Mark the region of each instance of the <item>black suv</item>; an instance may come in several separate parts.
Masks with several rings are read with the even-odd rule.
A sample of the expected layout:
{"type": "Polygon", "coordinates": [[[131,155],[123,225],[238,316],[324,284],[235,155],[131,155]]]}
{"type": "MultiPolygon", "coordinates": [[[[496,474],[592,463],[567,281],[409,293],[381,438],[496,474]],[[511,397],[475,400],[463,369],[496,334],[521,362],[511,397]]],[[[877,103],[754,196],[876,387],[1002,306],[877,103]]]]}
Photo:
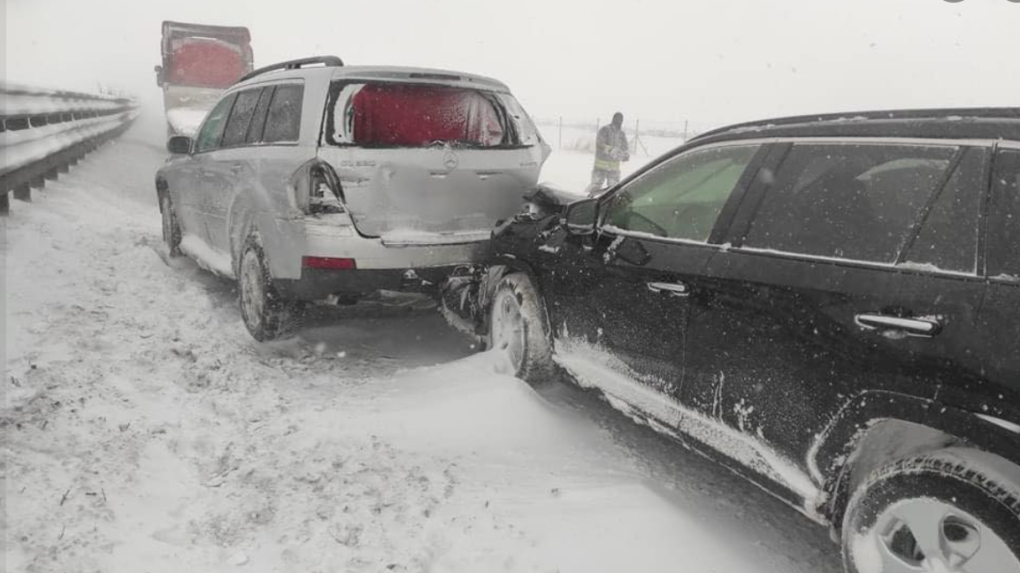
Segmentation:
{"type": "Polygon", "coordinates": [[[657,160],[600,197],[564,205],[550,189],[538,189],[524,212],[494,231],[492,265],[451,281],[445,296],[448,309],[468,318],[519,377],[538,385],[564,371],[581,386],[594,388],[627,414],[708,453],[833,530],[842,540],[846,569],[852,572],[917,572],[1020,573],[1020,108],[882,112],[780,119],[728,127],[701,136],[657,160]]]}

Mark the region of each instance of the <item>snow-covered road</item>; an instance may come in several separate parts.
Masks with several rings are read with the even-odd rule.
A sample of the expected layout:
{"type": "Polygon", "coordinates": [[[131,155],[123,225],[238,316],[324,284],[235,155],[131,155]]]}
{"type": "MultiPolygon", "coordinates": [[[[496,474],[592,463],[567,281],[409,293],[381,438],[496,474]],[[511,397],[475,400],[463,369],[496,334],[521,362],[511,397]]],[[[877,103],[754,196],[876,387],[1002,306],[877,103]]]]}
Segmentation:
{"type": "Polygon", "coordinates": [[[496,373],[489,355],[473,353],[472,342],[447,327],[435,310],[414,299],[390,300],[325,316],[292,341],[258,345],[246,334],[237,313],[234,286],[183,260],[163,261],[152,181],[163,151],[130,134],[96,153],[7,218],[2,248],[6,285],[5,405],[2,412],[6,566],[15,572],[348,572],[422,571],[443,572],[536,571],[540,572],[833,573],[840,571],[837,549],[823,529],[720,467],[618,415],[595,397],[562,383],[537,393],[519,381],[496,373]]]}

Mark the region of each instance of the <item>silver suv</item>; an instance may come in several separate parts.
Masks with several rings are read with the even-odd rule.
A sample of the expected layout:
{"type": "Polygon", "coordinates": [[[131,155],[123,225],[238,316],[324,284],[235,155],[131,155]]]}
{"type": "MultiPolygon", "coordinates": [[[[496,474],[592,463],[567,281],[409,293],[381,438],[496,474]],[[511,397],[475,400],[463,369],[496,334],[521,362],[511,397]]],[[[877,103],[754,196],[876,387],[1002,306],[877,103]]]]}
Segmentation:
{"type": "Polygon", "coordinates": [[[304,302],[328,299],[349,301],[379,290],[410,290],[438,285],[455,268],[483,258],[494,223],[519,211],[523,194],[535,184],[550,150],[525,111],[503,83],[484,77],[437,70],[384,67],[345,67],[338,57],[325,57],[291,61],[253,71],[225,92],[194,137],[174,136],[167,141],[171,156],[155,177],[165,239],[171,255],[187,254],[208,270],[238,279],[242,319],[253,337],[261,341],[276,338],[288,329],[304,302]]]}

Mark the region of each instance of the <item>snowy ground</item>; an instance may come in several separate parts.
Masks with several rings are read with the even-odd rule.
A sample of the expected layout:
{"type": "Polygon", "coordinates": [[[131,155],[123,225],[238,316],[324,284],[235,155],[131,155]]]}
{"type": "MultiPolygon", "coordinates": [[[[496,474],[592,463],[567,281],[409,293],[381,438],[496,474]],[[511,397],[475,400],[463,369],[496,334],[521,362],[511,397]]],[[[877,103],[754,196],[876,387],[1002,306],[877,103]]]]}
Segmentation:
{"type": "MultiPolygon", "coordinates": [[[[582,194],[590,182],[592,168],[594,160],[593,152],[596,134],[593,128],[564,127],[561,135],[557,126],[541,125],[540,129],[544,137],[553,147],[553,152],[543,169],[541,176],[541,182],[554,183],[562,189],[582,194]]],[[[683,143],[682,139],[641,135],[639,146],[631,150],[631,160],[621,164],[621,175],[626,177],[660,155],[679,147],[683,143]]],[[[627,132],[629,141],[633,141],[633,133],[627,132]]]]}
{"type": "MultiPolygon", "coordinates": [[[[28,204],[16,203],[6,224],[2,249],[6,283],[6,343],[5,402],[2,412],[5,566],[14,572],[344,572],[348,571],[545,572],[833,573],[839,571],[838,552],[824,530],[722,468],[623,418],[589,394],[560,383],[539,394],[519,381],[495,373],[491,358],[444,324],[438,313],[417,301],[394,300],[323,317],[292,341],[255,344],[240,324],[233,285],[178,259],[168,266],[160,256],[159,221],[151,183],[163,151],[129,135],[97,152],[28,204]]],[[[549,172],[586,182],[590,156],[556,152],[549,172]]]]}

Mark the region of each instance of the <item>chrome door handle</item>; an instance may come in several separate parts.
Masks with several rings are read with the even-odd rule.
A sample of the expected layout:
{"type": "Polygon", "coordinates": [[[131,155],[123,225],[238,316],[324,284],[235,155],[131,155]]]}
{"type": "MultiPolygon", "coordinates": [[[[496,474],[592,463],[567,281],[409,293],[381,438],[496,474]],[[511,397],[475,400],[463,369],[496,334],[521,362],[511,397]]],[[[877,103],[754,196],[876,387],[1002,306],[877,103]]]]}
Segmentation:
{"type": "Polygon", "coordinates": [[[646,284],[650,291],[657,293],[665,293],[672,296],[683,297],[689,296],[690,290],[688,286],[681,282],[670,283],[666,282],[650,282],[646,284]]]}
{"type": "Polygon", "coordinates": [[[870,330],[878,329],[900,331],[912,336],[927,337],[932,337],[940,333],[943,325],[937,318],[918,318],[900,317],[880,314],[864,313],[855,315],[855,322],[858,326],[870,330]]]}

